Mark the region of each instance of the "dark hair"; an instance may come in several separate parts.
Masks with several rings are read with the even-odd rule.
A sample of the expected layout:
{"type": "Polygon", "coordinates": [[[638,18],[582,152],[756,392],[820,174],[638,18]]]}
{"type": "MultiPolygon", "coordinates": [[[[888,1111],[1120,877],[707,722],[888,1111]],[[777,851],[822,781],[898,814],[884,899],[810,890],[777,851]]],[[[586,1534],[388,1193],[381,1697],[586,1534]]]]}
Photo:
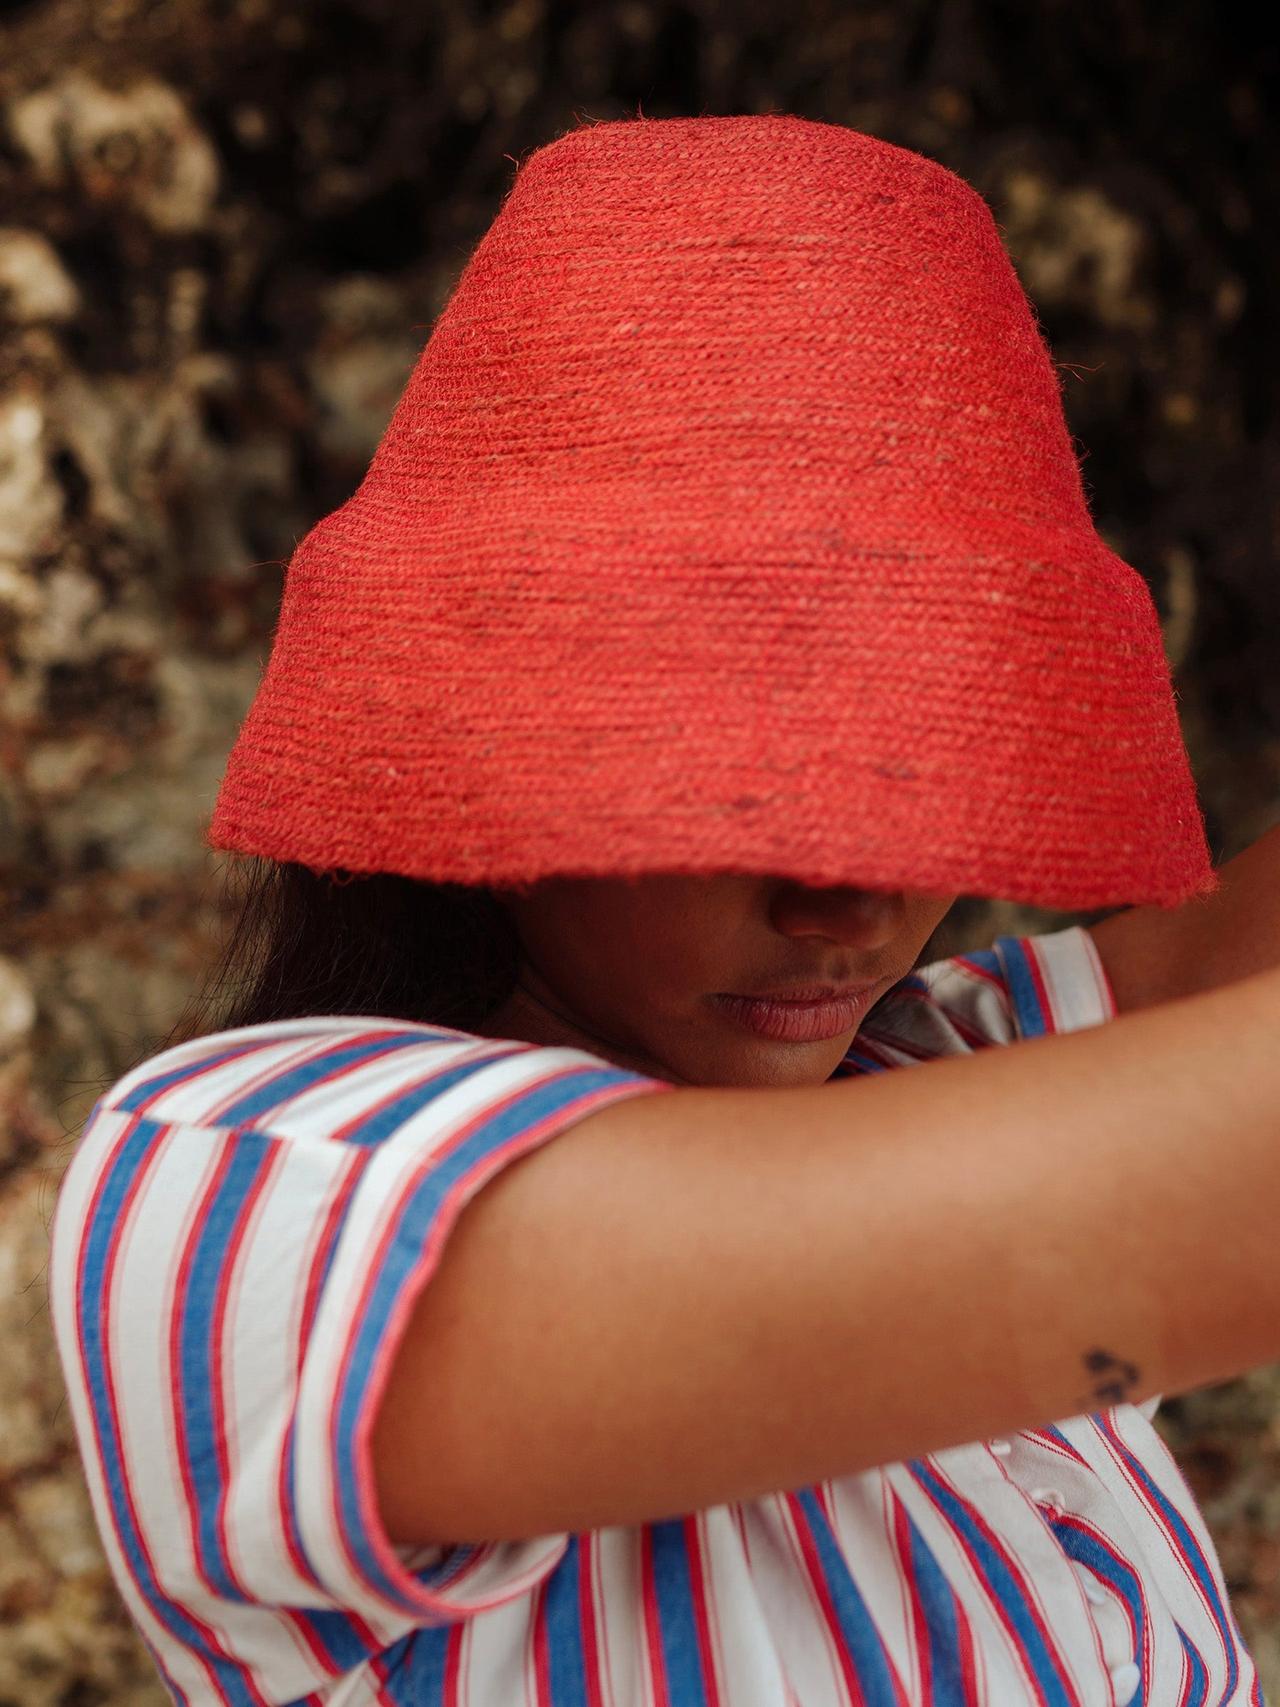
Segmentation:
{"type": "Polygon", "coordinates": [[[161,1044],[148,1046],[146,1054],[208,1033],[282,1019],[315,1015],[368,1014],[472,1030],[512,992],[518,960],[518,939],[510,915],[488,888],[421,881],[390,873],[317,872],[301,864],[237,856],[226,871],[222,903],[231,909],[231,927],[204,982],[161,1044]]]}
{"type": "MultiPolygon", "coordinates": [[[[318,1015],[366,1014],[474,1031],[512,993],[519,960],[519,940],[510,914],[492,891],[484,887],[422,881],[390,873],[318,872],[302,864],[236,855],[225,870],[220,907],[231,914],[231,926],[203,983],[162,1040],[148,1043],[130,1065],[138,1065],[163,1049],[209,1033],[277,1020],[318,1015]]],[[[948,951],[943,920],[924,945],[911,970],[948,951]]],[[[880,998],[882,1004],[897,993],[896,986],[880,998]]]]}

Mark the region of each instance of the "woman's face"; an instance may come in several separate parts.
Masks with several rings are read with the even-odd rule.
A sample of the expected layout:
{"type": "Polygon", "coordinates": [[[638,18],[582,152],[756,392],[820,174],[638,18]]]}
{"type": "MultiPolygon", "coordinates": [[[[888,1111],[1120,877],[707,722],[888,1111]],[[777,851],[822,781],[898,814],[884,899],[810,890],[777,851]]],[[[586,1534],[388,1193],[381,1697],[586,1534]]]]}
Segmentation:
{"type": "Polygon", "coordinates": [[[555,878],[523,890],[493,889],[514,922],[522,952],[516,990],[480,1027],[482,1035],[581,1047],[618,1065],[678,1083],[709,1085],[801,1086],[824,1082],[843,1058],[870,1004],[911,971],[956,896],[919,891],[808,887],[790,880],[736,875],[694,876],[659,874],[635,878],[555,878]],[[762,1036],[716,998],[722,994],[750,996],[808,985],[874,985],[869,999],[841,1032],[812,1042],[762,1036]]]}

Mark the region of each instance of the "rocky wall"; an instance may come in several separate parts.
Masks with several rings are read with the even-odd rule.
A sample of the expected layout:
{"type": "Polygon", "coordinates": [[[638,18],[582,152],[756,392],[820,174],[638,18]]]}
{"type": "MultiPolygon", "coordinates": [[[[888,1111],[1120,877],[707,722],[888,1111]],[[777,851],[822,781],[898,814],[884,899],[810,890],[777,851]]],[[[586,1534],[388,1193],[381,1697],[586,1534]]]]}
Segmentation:
{"type": "MultiPolygon", "coordinates": [[[[1214,853],[1224,860],[1273,822],[1280,793],[1280,627],[1275,568],[1280,495],[1276,394],[1276,52],[1245,12],[1144,0],[1104,7],[895,3],[550,5],[545,0],[287,4],[284,0],[32,0],[6,7],[0,26],[0,1346],[0,1707],[158,1706],[167,1699],[113,1592],[90,1518],[51,1342],[44,1288],[46,1228],[61,1165],[95,1094],[176,1017],[224,923],[203,832],[226,754],[269,647],[285,561],[296,539],[354,489],[458,270],[495,211],[520,155],[587,116],[781,110],[853,125],[941,158],[987,196],[1067,378],[1065,398],[1099,529],[1149,580],[1160,608],[1214,853]]],[[[1245,1634],[1280,1701],[1280,1368],[1165,1403],[1157,1424],[1203,1501],[1245,1634]]],[[[969,904],[952,923],[954,947],[1073,921],[1032,909],[969,904]]]]}

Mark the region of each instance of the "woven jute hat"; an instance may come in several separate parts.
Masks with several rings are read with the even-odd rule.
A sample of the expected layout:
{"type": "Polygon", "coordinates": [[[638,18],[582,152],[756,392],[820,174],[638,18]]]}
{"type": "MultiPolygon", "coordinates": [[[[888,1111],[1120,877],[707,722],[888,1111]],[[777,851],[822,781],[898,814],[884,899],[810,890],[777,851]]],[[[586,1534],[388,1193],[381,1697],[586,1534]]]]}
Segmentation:
{"type": "Polygon", "coordinates": [[[1095,532],[1062,406],[1059,375],[985,200],[939,162],[844,126],[773,114],[587,122],[528,154],[439,316],[358,490],[295,545],[270,659],[230,756],[207,835],[210,846],[323,869],[515,887],[552,875],[771,873],[803,882],[985,895],[1067,909],[1146,902],[1170,906],[1216,887],[1156,610],[1146,584],[1095,532]]]}

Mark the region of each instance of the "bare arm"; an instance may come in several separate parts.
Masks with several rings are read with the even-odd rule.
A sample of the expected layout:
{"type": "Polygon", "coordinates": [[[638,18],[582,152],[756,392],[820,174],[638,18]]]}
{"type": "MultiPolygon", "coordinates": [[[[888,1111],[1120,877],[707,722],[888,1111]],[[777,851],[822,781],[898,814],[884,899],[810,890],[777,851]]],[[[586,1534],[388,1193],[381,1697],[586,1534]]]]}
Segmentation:
{"type": "Polygon", "coordinates": [[[1081,1031],[806,1089],[679,1088],[607,1107],[504,1170],[465,1207],[400,1346],[371,1438],[379,1506],[395,1541],[508,1539],[648,1520],[807,1483],[1160,1392],[1186,1391],[1280,1357],[1280,974],[1268,972],[1081,1031]]]}
{"type": "Polygon", "coordinates": [[[1088,927],[1107,973],[1120,1014],[1218,987],[1280,965],[1280,822],[1218,869],[1219,888],[1213,895],[1194,899],[1173,910],[1151,905],[1123,909],[1088,927]]]}

